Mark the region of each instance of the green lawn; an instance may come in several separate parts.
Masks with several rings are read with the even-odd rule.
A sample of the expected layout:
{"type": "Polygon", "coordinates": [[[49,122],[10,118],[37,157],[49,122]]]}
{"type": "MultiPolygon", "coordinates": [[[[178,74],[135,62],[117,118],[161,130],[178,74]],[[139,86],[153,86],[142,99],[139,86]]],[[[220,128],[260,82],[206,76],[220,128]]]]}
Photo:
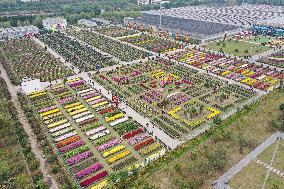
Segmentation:
{"type": "Polygon", "coordinates": [[[270,38],[268,37],[262,36],[256,37],[258,36],[254,36],[252,37],[248,40],[248,41],[256,43],[264,43],[265,41],[265,43],[270,41],[270,38]]]}
{"type": "MultiPolygon", "coordinates": [[[[223,52],[231,54],[237,56],[246,56],[250,55],[253,56],[264,52],[270,50],[270,48],[266,46],[264,47],[260,45],[254,43],[250,43],[245,41],[241,41],[227,40],[224,42],[216,42],[208,44],[205,46],[213,50],[217,51],[221,51],[222,48],[223,52]],[[248,52],[247,53],[244,51],[248,50],[248,52]]],[[[255,41],[253,40],[252,40],[253,42],[255,41]]]]}

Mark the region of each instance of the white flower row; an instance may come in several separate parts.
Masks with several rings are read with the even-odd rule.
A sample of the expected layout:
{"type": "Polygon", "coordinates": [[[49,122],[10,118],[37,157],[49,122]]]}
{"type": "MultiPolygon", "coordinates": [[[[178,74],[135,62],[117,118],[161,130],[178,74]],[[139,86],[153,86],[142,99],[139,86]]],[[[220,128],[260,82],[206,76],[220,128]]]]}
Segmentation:
{"type": "Polygon", "coordinates": [[[77,123],[79,123],[89,119],[95,117],[93,114],[89,114],[91,115],[88,115],[84,117],[79,118],[74,121],[77,123]]]}
{"type": "Polygon", "coordinates": [[[97,133],[106,129],[106,127],[102,126],[99,127],[86,132],[85,134],[88,136],[93,135],[96,133],[97,133]]]}
{"type": "Polygon", "coordinates": [[[82,97],[92,94],[98,92],[94,90],[90,91],[89,91],[85,93],[79,95],[82,97]]]}
{"type": "Polygon", "coordinates": [[[58,142],[73,136],[77,134],[77,132],[75,131],[68,133],[59,137],[55,139],[55,142],[58,142]]]}
{"type": "Polygon", "coordinates": [[[53,133],[54,132],[58,131],[67,127],[71,126],[71,125],[68,121],[68,123],[63,124],[54,128],[49,129],[49,132],[53,133]]]}
{"type": "Polygon", "coordinates": [[[60,130],[56,132],[52,133],[52,137],[57,137],[64,134],[74,130],[75,129],[71,127],[67,127],[69,128],[66,128],[62,130],[60,130]]]}
{"type": "Polygon", "coordinates": [[[82,94],[87,92],[94,91],[94,89],[90,88],[77,92],[78,94],[82,94]]]}
{"type": "Polygon", "coordinates": [[[107,105],[103,106],[102,106],[95,108],[96,113],[97,112],[103,109],[105,109],[112,106],[109,102],[107,105]]]}
{"type": "Polygon", "coordinates": [[[101,98],[88,102],[89,105],[93,105],[103,101],[107,99],[101,97],[101,98]]]}
{"type": "Polygon", "coordinates": [[[85,115],[91,114],[91,112],[89,111],[85,111],[87,112],[80,113],[73,116],[72,117],[73,119],[77,119],[85,115]]]}
{"type": "Polygon", "coordinates": [[[129,118],[128,117],[124,117],[119,119],[118,119],[110,123],[110,126],[114,126],[120,123],[127,121],[129,118]]]}
{"type": "Polygon", "coordinates": [[[101,132],[96,134],[89,138],[92,140],[95,140],[108,134],[110,134],[110,131],[109,130],[105,130],[101,132]]]}

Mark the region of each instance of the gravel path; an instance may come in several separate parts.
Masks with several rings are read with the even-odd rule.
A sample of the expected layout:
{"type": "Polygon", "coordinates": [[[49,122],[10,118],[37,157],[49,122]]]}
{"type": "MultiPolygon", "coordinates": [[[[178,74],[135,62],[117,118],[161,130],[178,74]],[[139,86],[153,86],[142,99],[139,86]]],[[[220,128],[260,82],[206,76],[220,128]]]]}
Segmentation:
{"type": "Polygon", "coordinates": [[[12,98],[11,97],[11,102],[12,102],[18,114],[18,118],[28,136],[29,142],[30,142],[32,151],[35,155],[40,164],[40,165],[39,169],[42,171],[43,175],[45,181],[50,184],[49,187],[51,189],[58,189],[58,184],[52,177],[49,173],[48,170],[48,166],[46,162],[46,160],[42,151],[32,130],[30,125],[29,124],[24,112],[22,109],[18,98],[16,89],[13,86],[2,64],[0,64],[0,66],[1,74],[7,85],[12,98]]]}

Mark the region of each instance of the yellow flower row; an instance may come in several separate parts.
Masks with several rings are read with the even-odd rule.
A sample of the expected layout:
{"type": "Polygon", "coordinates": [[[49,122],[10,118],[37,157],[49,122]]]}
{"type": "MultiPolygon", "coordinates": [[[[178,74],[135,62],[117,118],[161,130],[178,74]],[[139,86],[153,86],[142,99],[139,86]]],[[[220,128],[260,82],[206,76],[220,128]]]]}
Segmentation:
{"type": "Polygon", "coordinates": [[[124,117],[124,114],[123,113],[119,113],[111,117],[107,118],[105,118],[106,122],[108,123],[118,119],[124,117]]]}
{"type": "Polygon", "coordinates": [[[41,118],[42,117],[46,116],[59,112],[60,110],[61,109],[57,108],[46,112],[40,113],[41,118]]]}
{"type": "Polygon", "coordinates": [[[67,112],[72,112],[78,110],[79,110],[85,107],[83,104],[81,105],[80,105],[67,109],[67,112]]]}
{"type": "Polygon", "coordinates": [[[84,112],[88,110],[87,108],[84,108],[71,112],[70,113],[71,116],[84,112]]]}
{"type": "Polygon", "coordinates": [[[44,120],[42,121],[47,121],[53,118],[62,114],[62,112],[58,112],[56,113],[55,113],[51,115],[46,116],[42,118],[44,120]]]}
{"type": "Polygon", "coordinates": [[[102,102],[92,105],[92,108],[96,108],[100,106],[102,106],[109,103],[107,102],[109,101],[102,101],[102,102]]]}
{"type": "Polygon", "coordinates": [[[111,164],[127,156],[131,154],[131,152],[127,150],[123,152],[107,160],[108,163],[111,164]]]}
{"type": "Polygon", "coordinates": [[[101,98],[100,94],[99,96],[97,96],[87,99],[86,102],[90,102],[101,98]]]}
{"type": "Polygon", "coordinates": [[[107,187],[109,182],[107,181],[109,180],[105,180],[96,185],[91,188],[92,189],[99,189],[106,188],[107,187]]]}
{"type": "Polygon", "coordinates": [[[65,109],[71,108],[79,105],[83,103],[80,102],[77,102],[64,106],[65,109]]]}
{"type": "Polygon", "coordinates": [[[58,121],[47,126],[48,128],[52,128],[53,127],[58,126],[67,122],[68,120],[67,119],[63,119],[63,120],[58,121]]]}
{"type": "Polygon", "coordinates": [[[45,91],[42,91],[42,92],[31,95],[28,97],[31,99],[35,97],[41,96],[47,94],[45,91]]]}
{"type": "Polygon", "coordinates": [[[114,148],[108,151],[103,153],[103,157],[107,157],[120,151],[126,148],[124,145],[120,145],[120,146],[114,148]]]}
{"type": "Polygon", "coordinates": [[[222,113],[220,111],[210,107],[207,109],[212,112],[211,114],[207,116],[208,121],[209,120],[215,117],[220,114],[222,113]]]}
{"type": "Polygon", "coordinates": [[[67,83],[69,83],[81,80],[81,78],[76,78],[68,80],[67,79],[67,83]]]}

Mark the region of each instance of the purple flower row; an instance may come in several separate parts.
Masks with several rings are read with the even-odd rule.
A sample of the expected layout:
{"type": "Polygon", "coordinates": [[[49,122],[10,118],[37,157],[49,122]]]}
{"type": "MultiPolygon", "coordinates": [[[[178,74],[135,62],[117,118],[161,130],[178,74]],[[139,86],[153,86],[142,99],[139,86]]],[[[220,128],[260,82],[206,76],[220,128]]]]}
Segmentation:
{"type": "Polygon", "coordinates": [[[95,164],[79,172],[78,172],[75,174],[77,179],[81,179],[86,176],[99,170],[103,168],[103,165],[100,163],[96,163],[98,164],[95,164]]]}
{"type": "Polygon", "coordinates": [[[40,113],[52,110],[53,109],[57,108],[56,105],[50,107],[44,108],[38,111],[40,113]]]}
{"type": "Polygon", "coordinates": [[[115,139],[111,141],[98,147],[98,149],[97,147],[98,151],[103,151],[116,145],[121,143],[121,140],[119,139],[115,139]]]}
{"type": "Polygon", "coordinates": [[[75,99],[75,96],[71,96],[71,97],[64,98],[59,101],[59,103],[63,103],[71,101],[75,99]]]}
{"type": "Polygon", "coordinates": [[[87,151],[85,152],[84,152],[75,156],[71,158],[67,159],[67,163],[70,165],[73,165],[83,160],[88,158],[89,157],[93,155],[91,151],[87,151]]]}
{"type": "Polygon", "coordinates": [[[61,153],[65,153],[69,151],[79,147],[85,144],[85,142],[81,140],[82,141],[79,141],[72,143],[71,144],[61,148],[61,150],[60,148],[61,153]]]}
{"type": "Polygon", "coordinates": [[[137,136],[135,137],[129,141],[129,144],[134,145],[145,139],[149,137],[150,136],[146,133],[140,136],[137,136]]]}

